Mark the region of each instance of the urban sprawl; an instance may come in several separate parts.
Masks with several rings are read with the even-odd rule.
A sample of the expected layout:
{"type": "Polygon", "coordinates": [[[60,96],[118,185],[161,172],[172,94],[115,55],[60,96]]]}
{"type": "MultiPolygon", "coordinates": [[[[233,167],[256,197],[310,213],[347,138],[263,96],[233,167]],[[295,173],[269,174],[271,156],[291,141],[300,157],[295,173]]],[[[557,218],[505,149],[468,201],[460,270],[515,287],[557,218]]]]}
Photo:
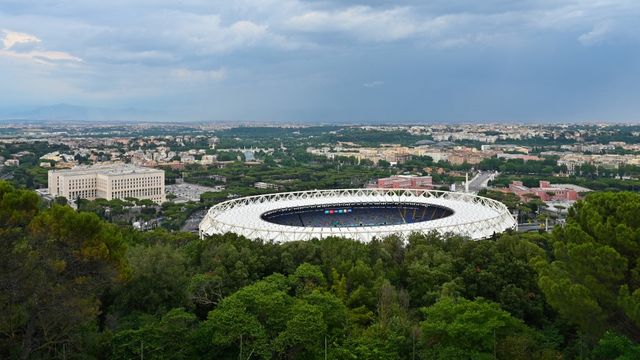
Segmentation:
{"type": "Polygon", "coordinates": [[[91,210],[113,221],[133,224],[140,229],[162,226],[194,231],[207,206],[235,197],[273,192],[331,188],[373,188],[436,189],[476,193],[502,201],[510,207],[520,222],[534,229],[561,221],[567,208],[591,190],[636,188],[640,174],[640,127],[616,125],[504,125],[362,126],[236,126],[136,124],[127,126],[84,124],[0,125],[0,177],[36,190],[47,200],[65,202],[77,208],[91,210]]]}

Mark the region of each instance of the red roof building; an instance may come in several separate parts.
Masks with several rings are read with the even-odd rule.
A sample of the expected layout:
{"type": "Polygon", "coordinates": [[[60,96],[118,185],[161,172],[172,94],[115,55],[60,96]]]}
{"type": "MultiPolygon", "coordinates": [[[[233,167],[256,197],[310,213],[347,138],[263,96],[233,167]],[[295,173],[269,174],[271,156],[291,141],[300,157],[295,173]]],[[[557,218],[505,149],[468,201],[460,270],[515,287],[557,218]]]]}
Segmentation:
{"type": "Polygon", "coordinates": [[[578,191],[589,191],[589,189],[583,188],[579,188],[573,185],[555,184],[552,185],[549,181],[539,181],[539,187],[535,188],[525,187],[521,181],[513,181],[509,186],[509,191],[517,195],[525,202],[533,196],[537,196],[543,201],[574,201],[579,199],[578,191]]]}
{"type": "Polygon", "coordinates": [[[392,177],[378,179],[376,185],[380,188],[387,188],[410,189],[433,189],[432,176],[390,176],[392,177]]]}

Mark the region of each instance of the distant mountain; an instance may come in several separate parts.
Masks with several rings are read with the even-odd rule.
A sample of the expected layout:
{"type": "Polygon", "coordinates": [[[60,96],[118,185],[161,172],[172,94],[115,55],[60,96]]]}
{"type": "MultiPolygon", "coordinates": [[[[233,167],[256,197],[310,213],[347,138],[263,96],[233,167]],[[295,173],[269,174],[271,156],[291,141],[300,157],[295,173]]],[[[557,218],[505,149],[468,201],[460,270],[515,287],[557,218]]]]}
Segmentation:
{"type": "Polygon", "coordinates": [[[146,120],[153,120],[153,115],[145,111],[133,108],[121,109],[116,109],[79,106],[67,104],[58,104],[47,106],[15,109],[0,109],[0,120],[32,120],[55,121],[123,121],[146,120]]]}

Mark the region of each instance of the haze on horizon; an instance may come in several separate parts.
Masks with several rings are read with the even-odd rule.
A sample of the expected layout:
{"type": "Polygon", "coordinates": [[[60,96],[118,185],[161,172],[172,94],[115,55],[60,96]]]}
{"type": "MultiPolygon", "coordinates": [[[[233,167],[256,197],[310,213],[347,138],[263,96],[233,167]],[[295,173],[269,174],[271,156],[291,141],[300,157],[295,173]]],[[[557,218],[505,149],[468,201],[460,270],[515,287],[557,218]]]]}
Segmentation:
{"type": "Polygon", "coordinates": [[[453,0],[350,1],[252,0],[218,1],[195,0],[83,1],[4,0],[0,5],[0,109],[5,113],[61,103],[91,108],[119,109],[130,116],[179,121],[419,122],[467,122],[596,121],[637,122],[640,118],[640,4],[635,0],[453,0]]]}

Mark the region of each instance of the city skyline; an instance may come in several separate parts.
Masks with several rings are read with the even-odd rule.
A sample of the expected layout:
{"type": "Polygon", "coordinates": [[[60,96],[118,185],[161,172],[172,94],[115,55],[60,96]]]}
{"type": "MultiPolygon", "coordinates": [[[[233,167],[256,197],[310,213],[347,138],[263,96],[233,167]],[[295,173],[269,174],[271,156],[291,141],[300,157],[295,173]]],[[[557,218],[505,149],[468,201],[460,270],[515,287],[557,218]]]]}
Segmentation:
{"type": "Polygon", "coordinates": [[[629,0],[590,1],[527,1],[514,3],[501,1],[435,1],[425,4],[414,1],[389,2],[285,1],[239,1],[231,3],[192,0],[179,3],[150,1],[105,3],[96,1],[73,2],[4,1],[0,11],[0,118],[78,117],[67,120],[124,120],[331,123],[551,122],[638,122],[637,84],[640,79],[638,23],[640,6],[629,0]]]}

